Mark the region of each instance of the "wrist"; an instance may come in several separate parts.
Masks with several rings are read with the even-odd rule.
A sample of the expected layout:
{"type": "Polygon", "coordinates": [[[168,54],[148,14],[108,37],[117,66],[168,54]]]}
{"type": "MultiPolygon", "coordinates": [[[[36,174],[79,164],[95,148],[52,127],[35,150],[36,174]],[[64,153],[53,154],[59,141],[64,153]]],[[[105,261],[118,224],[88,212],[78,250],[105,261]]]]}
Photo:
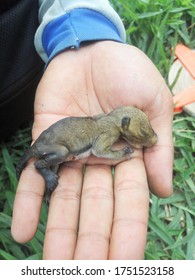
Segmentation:
{"type": "MultiPolygon", "coordinates": [[[[67,49],[76,49],[80,48],[84,44],[89,43],[97,41],[110,40],[118,42],[125,42],[125,37],[121,35],[121,33],[114,23],[107,17],[100,12],[87,8],[77,8],[67,12],[60,16],[50,21],[45,27],[42,31],[41,38],[41,48],[37,49],[37,50],[45,62],[49,63],[56,55],[62,52],[67,49]]],[[[37,42],[38,38],[35,37],[35,43],[37,42]]]]}

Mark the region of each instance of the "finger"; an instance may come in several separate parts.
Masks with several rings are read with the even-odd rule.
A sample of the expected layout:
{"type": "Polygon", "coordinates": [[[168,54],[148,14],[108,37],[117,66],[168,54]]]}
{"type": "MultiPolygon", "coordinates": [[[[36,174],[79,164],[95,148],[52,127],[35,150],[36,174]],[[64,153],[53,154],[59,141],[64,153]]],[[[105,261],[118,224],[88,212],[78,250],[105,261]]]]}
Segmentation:
{"type": "Polygon", "coordinates": [[[82,164],[76,163],[71,166],[71,164],[63,166],[59,173],[60,175],[59,183],[56,189],[53,193],[50,202],[48,219],[45,237],[44,246],[43,259],[73,259],[74,252],[76,244],[78,227],[80,200],[82,181],[82,164]]]}
{"type": "Polygon", "coordinates": [[[20,178],[15,198],[14,203],[13,212],[12,225],[11,230],[13,238],[18,242],[22,243],[27,242],[33,238],[36,232],[38,225],[44,191],[45,186],[43,178],[35,171],[34,165],[31,160],[28,165],[23,171],[20,178]]]}
{"type": "Polygon", "coordinates": [[[152,193],[160,197],[166,197],[171,195],[173,191],[172,184],[173,161],[173,147],[169,141],[169,140],[167,136],[162,137],[158,140],[158,144],[154,147],[146,150],[144,154],[144,159],[146,166],[147,173],[149,186],[152,193]]]}
{"type": "Polygon", "coordinates": [[[113,223],[112,236],[110,246],[110,250],[109,259],[142,259],[144,255],[144,251],[146,240],[148,215],[149,199],[149,195],[147,183],[147,179],[144,164],[142,159],[135,157],[130,160],[117,165],[115,169],[115,180],[114,185],[115,201],[114,218],[113,223]]]}
{"type": "Polygon", "coordinates": [[[113,214],[113,199],[112,176],[111,167],[104,165],[97,165],[93,166],[87,166],[85,172],[82,195],[81,204],[80,222],[78,239],[74,259],[107,259],[108,255],[110,235],[111,231],[113,214]]]}
{"type": "Polygon", "coordinates": [[[150,190],[155,194],[160,197],[166,197],[172,194],[173,189],[172,188],[173,159],[173,155],[174,155],[173,151],[172,128],[172,120],[173,116],[172,111],[172,103],[168,95],[166,99],[164,96],[164,103],[166,103],[162,105],[161,112],[159,108],[158,116],[155,117],[152,121],[152,125],[158,136],[158,140],[156,144],[152,147],[145,150],[144,155],[144,160],[145,162],[150,190]]]}

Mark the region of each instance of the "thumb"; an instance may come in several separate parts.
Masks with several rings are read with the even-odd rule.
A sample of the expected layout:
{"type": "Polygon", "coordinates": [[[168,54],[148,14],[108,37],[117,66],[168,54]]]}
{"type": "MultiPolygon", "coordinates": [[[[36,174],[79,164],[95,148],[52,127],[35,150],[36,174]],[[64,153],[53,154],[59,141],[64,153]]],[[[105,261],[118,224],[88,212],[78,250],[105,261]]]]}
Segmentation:
{"type": "Polygon", "coordinates": [[[172,126],[173,120],[173,104],[172,97],[169,90],[166,85],[167,88],[163,87],[163,94],[158,94],[158,95],[151,111],[153,111],[153,116],[151,122],[152,126],[157,134],[158,135],[158,139],[157,143],[153,146],[145,150],[144,155],[144,159],[150,188],[153,193],[160,197],[166,197],[172,194],[172,187],[173,153],[172,126]],[[158,102],[159,97],[162,102],[158,102]]]}

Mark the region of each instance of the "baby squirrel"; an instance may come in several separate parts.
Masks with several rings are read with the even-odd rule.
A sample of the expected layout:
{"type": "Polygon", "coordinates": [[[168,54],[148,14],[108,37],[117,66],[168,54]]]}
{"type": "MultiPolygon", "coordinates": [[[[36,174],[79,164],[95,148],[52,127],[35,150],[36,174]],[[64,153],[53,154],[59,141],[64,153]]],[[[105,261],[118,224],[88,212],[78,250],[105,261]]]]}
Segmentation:
{"type": "Polygon", "coordinates": [[[129,156],[133,151],[133,147],[147,147],[151,146],[157,142],[157,136],[152,128],[148,118],[142,111],[134,107],[128,106],[118,108],[107,114],[102,114],[91,117],[67,117],[55,123],[45,130],[41,134],[31,147],[25,153],[20,160],[16,169],[18,179],[22,171],[30,158],[35,158],[37,159],[34,164],[39,173],[43,176],[46,186],[46,198],[48,199],[58,183],[58,176],[56,173],[55,167],[59,167],[60,164],[66,161],[76,160],[82,158],[87,157],[91,154],[97,157],[106,158],[116,160],[124,160],[129,158],[129,156]],[[120,150],[113,150],[112,145],[122,138],[132,147],[127,146],[120,150]]]}

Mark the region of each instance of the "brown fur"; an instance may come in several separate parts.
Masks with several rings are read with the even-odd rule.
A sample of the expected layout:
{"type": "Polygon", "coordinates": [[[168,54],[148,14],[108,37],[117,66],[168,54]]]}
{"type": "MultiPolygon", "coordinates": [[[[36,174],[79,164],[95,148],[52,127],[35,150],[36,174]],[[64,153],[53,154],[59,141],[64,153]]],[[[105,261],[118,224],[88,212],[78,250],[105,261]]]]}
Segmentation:
{"type": "Polygon", "coordinates": [[[128,146],[120,150],[113,150],[112,146],[121,138],[125,140],[133,147],[149,147],[156,143],[157,139],[157,136],[152,128],[148,118],[142,111],[134,107],[128,106],[116,109],[108,114],[103,114],[92,117],[73,117],[65,118],[57,122],[44,131],[42,133],[20,160],[16,169],[18,177],[30,158],[36,158],[35,165],[36,168],[44,178],[46,183],[46,190],[49,196],[58,184],[58,177],[52,168],[58,166],[65,161],[76,160],[80,158],[86,157],[92,154],[98,157],[107,158],[115,160],[126,160],[133,151],[133,149],[128,146]]]}

